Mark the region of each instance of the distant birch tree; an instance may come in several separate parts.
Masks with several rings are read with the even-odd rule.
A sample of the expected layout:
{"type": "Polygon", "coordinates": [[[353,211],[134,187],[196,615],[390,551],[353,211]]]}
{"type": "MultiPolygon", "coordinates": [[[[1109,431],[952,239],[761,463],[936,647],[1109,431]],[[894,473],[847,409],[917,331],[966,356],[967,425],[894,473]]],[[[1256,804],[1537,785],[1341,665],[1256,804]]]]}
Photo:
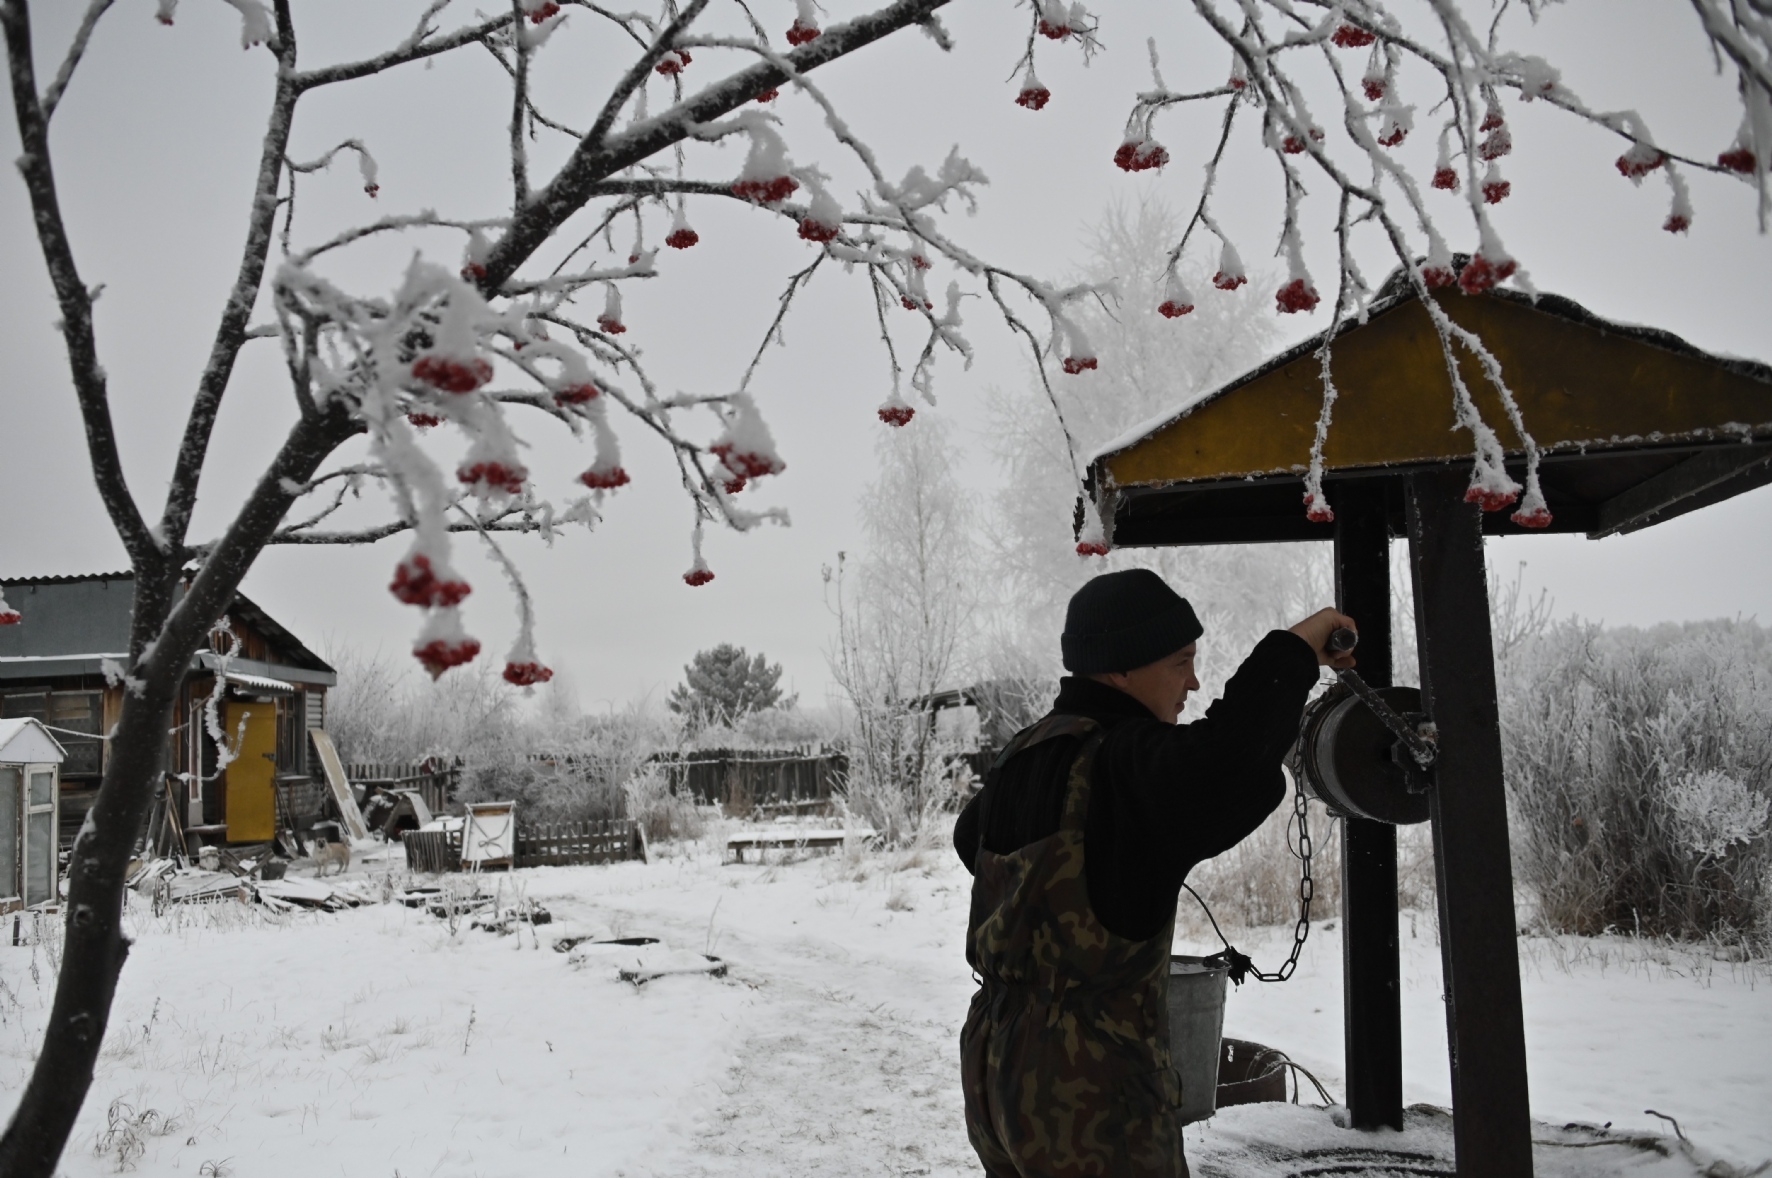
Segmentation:
{"type": "Polygon", "coordinates": [[[829,656],[833,676],[854,713],[855,731],[845,792],[851,808],[896,846],[914,838],[944,803],[953,770],[947,759],[958,747],[940,731],[928,697],[939,691],[963,686],[971,665],[979,577],[973,514],[955,472],[959,454],[941,419],[930,419],[913,431],[896,431],[877,442],[878,475],[861,497],[861,514],[867,548],[852,564],[845,553],[826,577],[838,623],[837,642],[829,656]]]}

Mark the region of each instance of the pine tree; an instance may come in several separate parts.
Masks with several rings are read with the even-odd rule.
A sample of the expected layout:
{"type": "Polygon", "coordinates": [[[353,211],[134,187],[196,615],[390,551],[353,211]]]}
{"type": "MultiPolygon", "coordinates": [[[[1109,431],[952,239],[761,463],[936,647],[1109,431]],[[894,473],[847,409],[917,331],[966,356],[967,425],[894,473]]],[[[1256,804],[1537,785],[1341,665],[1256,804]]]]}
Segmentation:
{"type": "Polygon", "coordinates": [[[775,707],[793,707],[797,697],[784,698],[778,685],[783,669],[780,664],[769,664],[762,652],[752,656],[743,648],[724,643],[711,649],[698,652],[685,668],[685,682],[674,688],[667,702],[671,710],[690,719],[693,724],[730,723],[747,714],[775,707]]]}

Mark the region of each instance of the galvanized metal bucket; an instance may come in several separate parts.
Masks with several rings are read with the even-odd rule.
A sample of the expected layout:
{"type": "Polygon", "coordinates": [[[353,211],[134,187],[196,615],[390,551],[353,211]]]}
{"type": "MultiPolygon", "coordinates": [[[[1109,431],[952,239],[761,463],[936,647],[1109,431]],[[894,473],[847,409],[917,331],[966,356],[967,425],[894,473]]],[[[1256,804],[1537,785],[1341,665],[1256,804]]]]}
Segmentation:
{"type": "Polygon", "coordinates": [[[1168,1002],[1172,1064],[1180,1079],[1181,1093],[1180,1121],[1185,1124],[1209,1118],[1215,1112],[1221,1038],[1226,991],[1227,966],[1198,957],[1172,955],[1170,964],[1168,1002]]]}

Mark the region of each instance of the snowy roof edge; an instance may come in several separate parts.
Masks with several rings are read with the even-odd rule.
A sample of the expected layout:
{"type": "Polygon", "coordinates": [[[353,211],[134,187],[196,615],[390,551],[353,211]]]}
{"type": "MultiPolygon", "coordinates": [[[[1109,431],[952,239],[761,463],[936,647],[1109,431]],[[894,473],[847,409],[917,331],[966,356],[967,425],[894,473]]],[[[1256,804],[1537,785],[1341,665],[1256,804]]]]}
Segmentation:
{"type": "MultiPolygon", "coordinates": [[[[1560,318],[1613,333],[1681,355],[1705,360],[1736,374],[1772,385],[1772,365],[1757,360],[1704,351],[1677,335],[1659,328],[1605,319],[1568,297],[1550,293],[1532,293],[1498,288],[1487,292],[1489,296],[1524,304],[1560,318]]],[[[1138,443],[1188,415],[1203,404],[1227,394],[1321,347],[1330,331],[1324,329],[1215,389],[1196,395],[1156,417],[1127,430],[1086,455],[1085,472],[1102,460],[1138,443]]],[[[1361,319],[1344,322],[1337,334],[1345,334],[1417,297],[1399,267],[1391,273],[1361,319]]]]}

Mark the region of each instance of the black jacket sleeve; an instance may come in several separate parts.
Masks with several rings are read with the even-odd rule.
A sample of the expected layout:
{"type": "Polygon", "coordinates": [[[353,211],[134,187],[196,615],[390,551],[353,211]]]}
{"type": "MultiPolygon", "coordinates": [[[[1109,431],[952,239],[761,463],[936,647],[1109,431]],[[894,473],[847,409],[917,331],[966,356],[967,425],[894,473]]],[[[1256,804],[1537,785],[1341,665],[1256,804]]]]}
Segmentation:
{"type": "Polygon", "coordinates": [[[953,834],[953,843],[958,856],[969,872],[976,874],[974,862],[979,841],[979,807],[981,794],[975,794],[963,808],[956,822],[953,834]]]}
{"type": "Polygon", "coordinates": [[[1121,936],[1141,940],[1155,934],[1169,918],[1185,875],[1199,862],[1221,853],[1247,837],[1284,798],[1281,759],[1295,736],[1305,700],[1318,678],[1318,661],[1308,644],[1291,632],[1275,631],[1262,640],[1227,684],[1223,695],[1198,722],[1171,726],[1154,718],[1117,724],[1102,746],[1088,815],[1086,864],[1093,907],[1105,926],[1121,936]]]}

